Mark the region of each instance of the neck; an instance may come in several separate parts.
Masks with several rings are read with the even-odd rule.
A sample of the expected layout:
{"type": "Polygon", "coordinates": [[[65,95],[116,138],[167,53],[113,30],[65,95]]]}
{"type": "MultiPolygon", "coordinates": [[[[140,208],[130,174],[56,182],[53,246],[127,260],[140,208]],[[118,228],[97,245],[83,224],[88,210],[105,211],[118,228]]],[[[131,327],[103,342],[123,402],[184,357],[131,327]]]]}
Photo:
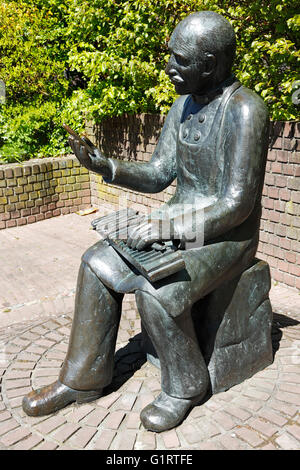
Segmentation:
{"type": "Polygon", "coordinates": [[[217,96],[223,93],[223,90],[228,86],[232,84],[236,79],[233,75],[231,75],[221,82],[218,83],[210,82],[210,84],[201,90],[201,93],[192,95],[194,101],[199,104],[205,104],[211,101],[217,96]]]}

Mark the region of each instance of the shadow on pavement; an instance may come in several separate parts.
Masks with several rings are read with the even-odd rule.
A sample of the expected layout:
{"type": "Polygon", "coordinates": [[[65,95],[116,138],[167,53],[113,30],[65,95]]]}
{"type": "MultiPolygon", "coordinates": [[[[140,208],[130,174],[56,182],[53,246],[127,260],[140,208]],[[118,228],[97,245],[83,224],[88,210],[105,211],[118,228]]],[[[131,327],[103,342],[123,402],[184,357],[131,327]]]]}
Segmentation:
{"type": "Polygon", "coordinates": [[[272,335],[273,357],[273,361],[278,350],[280,346],[280,341],[282,337],[282,329],[287,327],[294,326],[298,325],[300,323],[299,321],[285,315],[273,312],[273,319],[271,335],[272,335]]]}

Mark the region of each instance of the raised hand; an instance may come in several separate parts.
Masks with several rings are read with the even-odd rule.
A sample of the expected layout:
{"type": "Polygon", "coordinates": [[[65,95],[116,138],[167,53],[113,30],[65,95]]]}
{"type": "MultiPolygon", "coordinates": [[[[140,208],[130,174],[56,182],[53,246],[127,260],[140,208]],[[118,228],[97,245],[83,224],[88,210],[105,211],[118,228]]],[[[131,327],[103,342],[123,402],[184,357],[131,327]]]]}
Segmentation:
{"type": "Polygon", "coordinates": [[[92,144],[89,140],[82,136],[82,140],[88,144],[88,146],[83,145],[77,137],[70,136],[68,139],[69,144],[75,155],[82,165],[86,167],[89,170],[94,171],[100,174],[105,177],[110,177],[110,170],[107,158],[103,155],[97,147],[92,144]],[[88,150],[89,147],[91,151],[88,150]]]}

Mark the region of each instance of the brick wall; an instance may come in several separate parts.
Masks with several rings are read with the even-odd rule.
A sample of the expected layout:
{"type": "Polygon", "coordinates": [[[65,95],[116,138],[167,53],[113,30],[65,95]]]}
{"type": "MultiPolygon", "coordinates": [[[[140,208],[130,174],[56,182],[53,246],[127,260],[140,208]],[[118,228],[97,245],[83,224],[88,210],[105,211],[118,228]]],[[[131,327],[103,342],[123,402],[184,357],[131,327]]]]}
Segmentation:
{"type": "Polygon", "coordinates": [[[63,214],[67,214],[90,206],[90,179],[88,170],[80,166],[76,158],[72,156],[61,159],[53,159],[33,160],[20,164],[0,165],[0,229],[23,225],[63,214]]]}
{"type": "Polygon", "coordinates": [[[268,262],[271,268],[272,276],[275,281],[300,289],[300,151],[300,123],[291,123],[277,122],[271,124],[269,149],[262,203],[263,208],[262,215],[258,256],[268,262]]]}
{"type": "MultiPolygon", "coordinates": [[[[121,189],[116,186],[105,184],[100,176],[89,172],[79,164],[75,157],[69,156],[64,158],[33,160],[20,164],[0,165],[0,229],[36,222],[51,217],[70,213],[93,205],[105,211],[111,211],[125,204],[142,212],[149,212],[166,201],[174,194],[176,182],[159,194],[149,195],[121,189]]],[[[300,159],[299,144],[300,138],[299,123],[276,122],[271,124],[269,148],[262,202],[263,209],[262,214],[258,256],[270,264],[273,280],[300,289],[300,159]]],[[[163,117],[155,115],[141,115],[110,119],[95,128],[91,125],[87,125],[87,134],[103,151],[108,156],[144,162],[149,160],[157,142],[163,122],[163,117]]]]}
{"type": "MultiPolygon", "coordinates": [[[[300,131],[300,123],[273,122],[270,127],[269,149],[262,203],[263,208],[261,221],[260,242],[257,255],[268,262],[270,266],[273,280],[300,289],[300,155],[299,151],[300,131]]],[[[164,120],[161,116],[146,115],[109,119],[96,128],[89,123],[86,130],[90,138],[101,148],[105,155],[115,157],[138,161],[148,161],[155,147],[164,120]]],[[[170,198],[175,189],[175,183],[162,193],[151,195],[121,189],[116,186],[105,184],[100,176],[91,173],[91,201],[93,205],[98,206],[107,211],[115,210],[118,205],[122,206],[122,202],[126,197],[127,205],[143,212],[148,212],[170,198]]]]}
{"type": "MultiPolygon", "coordinates": [[[[144,114],[136,116],[124,116],[120,118],[115,118],[104,121],[100,126],[93,127],[91,123],[87,125],[86,131],[88,136],[93,142],[97,144],[106,156],[135,161],[144,162],[149,160],[155,148],[164,120],[163,116],[144,114]]],[[[156,194],[149,194],[139,193],[134,191],[121,189],[117,186],[105,184],[102,179],[102,177],[95,174],[91,174],[91,201],[93,205],[102,207],[107,210],[114,210],[116,204],[118,206],[123,204],[123,200],[126,199],[128,206],[143,212],[150,212],[151,209],[158,207],[169,199],[175,193],[176,181],[163,192],[156,194]]]]}

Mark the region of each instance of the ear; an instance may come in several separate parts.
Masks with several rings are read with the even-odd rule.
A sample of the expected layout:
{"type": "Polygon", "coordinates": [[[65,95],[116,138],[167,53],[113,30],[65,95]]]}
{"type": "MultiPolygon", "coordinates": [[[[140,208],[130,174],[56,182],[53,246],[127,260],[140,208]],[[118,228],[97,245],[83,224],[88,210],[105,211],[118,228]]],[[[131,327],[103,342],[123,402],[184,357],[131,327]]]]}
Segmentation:
{"type": "Polygon", "coordinates": [[[202,77],[210,77],[215,70],[216,66],[216,58],[213,54],[207,53],[205,53],[205,70],[202,75],[204,76],[202,77]]]}

